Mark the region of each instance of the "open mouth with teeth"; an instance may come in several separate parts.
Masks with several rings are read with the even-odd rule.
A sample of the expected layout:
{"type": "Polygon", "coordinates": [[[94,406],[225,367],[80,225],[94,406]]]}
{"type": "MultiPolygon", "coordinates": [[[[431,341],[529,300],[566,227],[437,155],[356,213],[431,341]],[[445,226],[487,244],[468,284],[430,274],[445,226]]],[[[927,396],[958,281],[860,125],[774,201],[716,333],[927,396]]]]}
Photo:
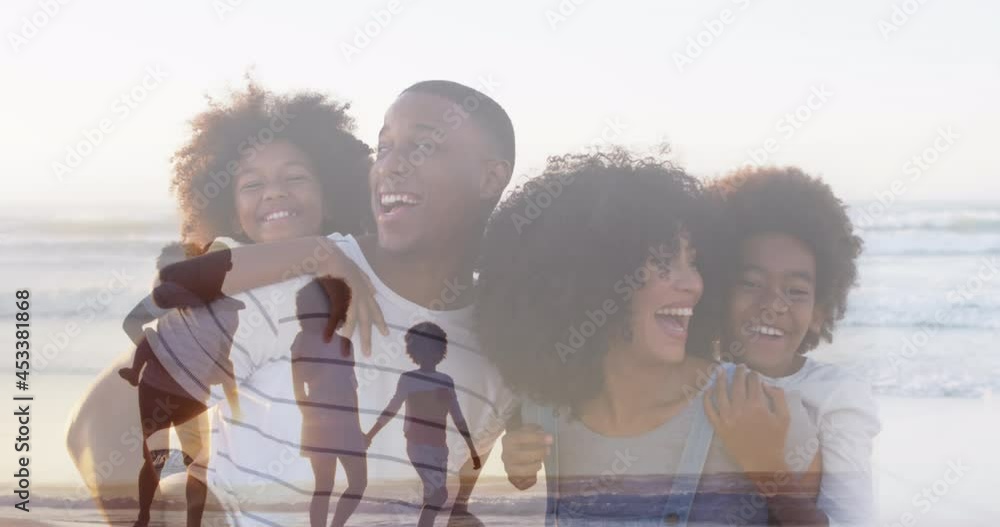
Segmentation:
{"type": "Polygon", "coordinates": [[[258,219],[260,223],[265,225],[294,219],[299,216],[299,211],[292,209],[282,209],[267,212],[259,215],[258,219]]]}
{"type": "Polygon", "coordinates": [[[779,340],[784,337],[785,331],[779,328],[771,326],[758,324],[749,326],[747,330],[750,334],[767,340],[774,341],[779,340]]]}
{"type": "Polygon", "coordinates": [[[655,312],[654,316],[660,328],[670,335],[682,337],[686,336],[687,330],[693,311],[693,307],[664,307],[659,309],[655,312]]]}
{"type": "Polygon", "coordinates": [[[420,205],[423,201],[422,197],[414,193],[402,192],[388,192],[379,194],[379,209],[380,215],[387,216],[393,216],[403,211],[411,209],[420,205]]]}

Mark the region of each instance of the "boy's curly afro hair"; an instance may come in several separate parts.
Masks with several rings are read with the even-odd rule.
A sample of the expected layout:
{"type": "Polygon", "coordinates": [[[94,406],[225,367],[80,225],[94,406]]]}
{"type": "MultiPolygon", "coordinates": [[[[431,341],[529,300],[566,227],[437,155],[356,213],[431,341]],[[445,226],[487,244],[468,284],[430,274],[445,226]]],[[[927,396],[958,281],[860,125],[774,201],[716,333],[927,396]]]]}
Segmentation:
{"type": "MultiPolygon", "coordinates": [[[[628,321],[632,293],[623,287],[623,279],[645,266],[655,248],[677,251],[681,233],[687,231],[695,248],[701,238],[702,188],[699,182],[671,163],[652,157],[639,157],[619,148],[604,153],[578,154],[549,158],[546,170],[507,197],[494,212],[484,238],[477,288],[476,319],[482,345],[510,386],[518,392],[548,404],[575,406],[598,394],[603,382],[603,359],[608,351],[610,338],[620,335],[628,321]],[[570,335],[575,327],[584,337],[582,345],[570,335]]],[[[687,352],[708,354],[707,336],[699,336],[693,323],[687,352]]]]}
{"type": "Polygon", "coordinates": [[[832,343],[832,331],[836,321],[842,319],[846,311],[848,292],[857,281],[857,260],[862,250],[863,241],[855,234],[844,204],[822,180],[808,175],[796,167],[744,168],[714,182],[707,188],[716,205],[716,237],[711,248],[712,267],[705,282],[720,287],[719,297],[723,303],[741,264],[740,252],[743,242],[752,236],[765,233],[779,233],[795,237],[810,249],[816,260],[816,304],[825,316],[819,333],[809,332],[798,349],[801,354],[817,347],[821,339],[832,343]]]}
{"type": "Polygon", "coordinates": [[[312,161],[323,190],[325,211],[324,232],[361,234],[370,223],[367,175],[371,164],[371,149],[353,134],[354,121],[347,113],[350,105],[338,103],[319,93],[303,92],[291,95],[274,95],[249,79],[246,88],[221,101],[208,98],[209,108],[191,120],[192,134],[190,140],[175,153],[172,159],[174,173],[171,188],[177,195],[181,212],[183,237],[232,237],[243,242],[251,241],[234,228],[235,209],[233,183],[236,163],[257,145],[278,141],[287,141],[303,151],[312,161]]]}

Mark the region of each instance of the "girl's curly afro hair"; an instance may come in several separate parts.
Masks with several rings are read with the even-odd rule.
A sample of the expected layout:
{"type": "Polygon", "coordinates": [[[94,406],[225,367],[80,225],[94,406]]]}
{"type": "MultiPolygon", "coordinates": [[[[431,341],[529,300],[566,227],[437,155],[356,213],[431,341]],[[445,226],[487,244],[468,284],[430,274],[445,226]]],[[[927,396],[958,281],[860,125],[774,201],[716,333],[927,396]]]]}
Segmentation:
{"type": "Polygon", "coordinates": [[[234,226],[235,210],[233,183],[236,164],[244,154],[257,145],[285,140],[303,151],[312,161],[323,189],[325,212],[324,232],[362,234],[370,222],[367,176],[371,163],[371,149],[354,135],[354,121],[347,113],[350,105],[338,103],[319,93],[303,92],[291,95],[275,95],[249,80],[244,90],[230,94],[228,100],[220,101],[209,98],[209,108],[191,120],[192,132],[190,140],[175,153],[172,159],[174,174],[171,187],[178,199],[182,218],[182,238],[198,237],[201,244],[215,237],[226,236],[249,242],[234,226]]]}
{"type": "MultiPolygon", "coordinates": [[[[623,286],[623,279],[645,266],[653,249],[677,250],[681,233],[687,232],[695,248],[702,236],[703,190],[698,181],[671,163],[652,157],[640,157],[619,148],[604,153],[576,154],[550,158],[544,172],[509,195],[494,212],[485,235],[477,287],[476,317],[481,344],[513,390],[548,404],[575,406],[596,395],[603,385],[603,359],[609,348],[609,339],[620,334],[629,322],[630,295],[623,286]],[[582,332],[583,344],[570,336],[574,329],[582,332]]],[[[698,331],[693,322],[687,352],[708,355],[710,335],[698,331]]]]}

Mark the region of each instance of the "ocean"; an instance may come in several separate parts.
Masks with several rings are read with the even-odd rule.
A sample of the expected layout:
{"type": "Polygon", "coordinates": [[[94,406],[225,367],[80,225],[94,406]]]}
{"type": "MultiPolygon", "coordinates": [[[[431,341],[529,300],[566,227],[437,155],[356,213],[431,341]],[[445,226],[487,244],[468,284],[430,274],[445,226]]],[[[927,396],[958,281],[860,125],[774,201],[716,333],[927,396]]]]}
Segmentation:
{"type": "MultiPolygon", "coordinates": [[[[909,497],[939,473],[942,464],[915,462],[905,455],[936,459],[960,454],[978,457],[983,472],[1000,470],[1000,455],[967,453],[969,441],[998,440],[996,426],[976,425],[982,415],[996,416],[991,398],[1000,385],[1000,205],[968,203],[896,203],[887,209],[874,203],[851,203],[850,212],[865,242],[858,287],[851,293],[847,315],[835,332],[835,341],[813,352],[818,358],[842,364],[871,381],[881,401],[887,401],[877,477],[884,502],[882,516],[890,525],[903,510],[914,510],[909,497]],[[950,429],[941,429],[925,418],[924,407],[950,414],[950,429]]],[[[160,247],[176,239],[177,219],[170,210],[145,210],[142,215],[118,209],[87,216],[56,215],[31,219],[9,212],[0,213],[0,290],[5,296],[22,287],[31,290],[33,335],[32,378],[38,417],[34,462],[39,468],[36,484],[52,488],[77,486],[80,482],[65,450],[65,424],[75,405],[97,374],[131,346],[121,329],[121,318],[149,291],[160,247]]],[[[954,506],[938,506],[929,517],[959,520],[1000,513],[985,489],[950,495],[954,506]]],[[[510,498],[486,497],[487,515],[500,512],[510,498]]],[[[13,300],[0,302],[0,319],[9,319],[14,311],[13,300]]],[[[492,456],[485,473],[500,476],[499,456],[492,456]]],[[[10,374],[11,363],[3,363],[0,371],[10,374]]],[[[10,456],[4,456],[0,464],[6,471],[10,456]]],[[[540,507],[538,495],[526,499],[540,507]]],[[[7,441],[8,426],[0,435],[7,441]]]]}
{"type": "MultiPolygon", "coordinates": [[[[881,395],[979,397],[1000,387],[1000,355],[989,349],[942,349],[932,344],[936,335],[995,336],[1000,330],[1000,206],[962,203],[897,203],[887,210],[876,202],[851,204],[851,214],[865,241],[858,287],[851,293],[847,315],[839,325],[838,337],[874,329],[884,337],[899,337],[895,346],[879,338],[880,349],[839,350],[835,360],[846,361],[871,377],[881,395]]],[[[33,314],[38,325],[34,367],[37,372],[95,374],[129,345],[118,327],[123,316],[149,291],[155,269],[154,260],[162,246],[176,238],[177,221],[168,211],[140,219],[71,217],[24,220],[0,217],[0,259],[2,292],[27,287],[31,288],[33,314]]],[[[0,302],[0,318],[12,315],[15,305],[0,302]]]]}

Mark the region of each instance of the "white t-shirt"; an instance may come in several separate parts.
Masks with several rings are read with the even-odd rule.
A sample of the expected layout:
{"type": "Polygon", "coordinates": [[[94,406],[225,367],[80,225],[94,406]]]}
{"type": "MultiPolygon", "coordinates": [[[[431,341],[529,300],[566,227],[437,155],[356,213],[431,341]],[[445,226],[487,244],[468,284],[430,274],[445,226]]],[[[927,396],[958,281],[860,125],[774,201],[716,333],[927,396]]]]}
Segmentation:
{"type": "MultiPolygon", "coordinates": [[[[222,382],[230,377],[238,383],[246,380],[268,357],[277,337],[277,324],[265,305],[280,306],[289,302],[286,291],[309,282],[307,278],[301,278],[221,298],[207,305],[170,310],[156,320],[156,332],[150,339],[150,346],[162,369],[149,364],[143,374],[142,382],[169,392],[177,391],[178,385],[190,397],[210,405],[218,402],[224,398],[222,382]]],[[[211,251],[242,245],[231,238],[221,238],[213,242],[211,251]]]]}
{"type": "Polygon", "coordinates": [[[870,384],[837,365],[819,362],[807,357],[801,369],[788,376],[769,380],[786,391],[799,393],[808,413],[818,428],[823,469],[818,505],[829,517],[831,525],[867,526],[875,523],[876,519],[871,465],[874,439],[881,429],[876,405],[870,384]]]}
{"type": "MultiPolygon", "coordinates": [[[[239,386],[242,420],[235,420],[225,400],[218,405],[209,480],[241,526],[281,524],[281,515],[265,504],[309,501],[315,483],[309,459],[300,456],[301,416],[294,396],[289,349],[301,327],[295,317],[295,288],[289,289],[288,281],[267,288],[284,287],[288,302],[268,304],[270,317],[278,324],[275,342],[261,342],[270,350],[255,350],[259,365],[239,386]]],[[[335,234],[329,238],[370,277],[390,334],[384,337],[373,328],[371,357],[363,356],[359,333],[350,336],[355,352],[360,420],[363,431],[369,430],[394,395],[401,374],[418,368],[406,354],[404,336],[409,327],[428,320],[444,328],[448,338],[447,354],[437,369],[453,378],[458,400],[479,454],[487,453],[501,433],[516,403],[493,365],[481,354],[472,327],[472,307],[441,311],[430,310],[406,300],[387,287],[372,270],[354,237],[335,234]]],[[[399,513],[401,523],[415,523],[422,500],[421,482],[407,455],[407,444],[403,426],[405,414],[401,411],[375,438],[367,452],[369,484],[362,503],[375,503],[399,513]]],[[[467,443],[451,421],[447,426],[449,507],[458,489],[457,471],[469,458],[467,443]]],[[[343,470],[338,469],[331,512],[346,483],[343,470]]]]}

